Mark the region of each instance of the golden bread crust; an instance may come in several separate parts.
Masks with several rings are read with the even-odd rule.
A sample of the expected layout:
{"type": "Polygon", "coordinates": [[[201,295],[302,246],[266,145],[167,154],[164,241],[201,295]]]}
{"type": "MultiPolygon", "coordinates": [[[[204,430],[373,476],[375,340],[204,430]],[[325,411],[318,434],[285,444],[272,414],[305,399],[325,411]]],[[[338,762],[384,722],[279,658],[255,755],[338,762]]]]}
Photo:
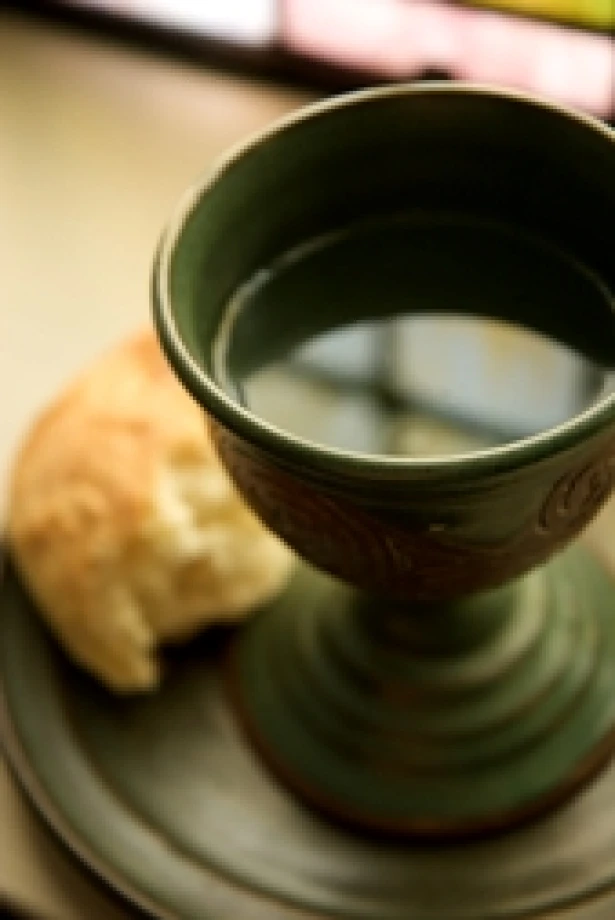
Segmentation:
{"type": "Polygon", "coordinates": [[[17,457],[9,495],[8,534],[16,564],[49,625],[70,654],[112,688],[125,691],[152,688],[159,680],[157,641],[188,636],[210,620],[241,616],[279,590],[288,576],[291,554],[245,509],[215,457],[202,411],[181,388],[163,357],[152,330],[145,331],[108,353],[78,378],[36,422],[17,457]]]}

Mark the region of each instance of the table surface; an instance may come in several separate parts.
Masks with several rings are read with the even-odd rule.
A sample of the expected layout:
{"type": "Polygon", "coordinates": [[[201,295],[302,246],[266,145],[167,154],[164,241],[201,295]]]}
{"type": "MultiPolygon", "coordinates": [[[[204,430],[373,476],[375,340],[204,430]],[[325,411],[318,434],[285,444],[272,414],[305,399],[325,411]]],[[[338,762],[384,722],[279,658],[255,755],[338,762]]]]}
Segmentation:
{"type": "MultiPolygon", "coordinates": [[[[0,311],[0,391],[3,395],[0,425],[0,517],[5,506],[7,480],[13,455],[33,416],[73,374],[97,354],[149,320],[149,280],[152,255],[161,229],[182,190],[232,143],[308,100],[307,95],[164,59],[98,39],[60,30],[8,14],[0,14],[0,261],[4,298],[0,311]]],[[[47,920],[122,920],[135,914],[84,871],[45,827],[20,792],[5,763],[0,759],[0,900],[7,895],[47,920]]],[[[611,504],[594,529],[615,564],[615,507],[611,504]]],[[[614,917],[613,904],[575,913],[575,920],[614,917]]]]}
{"type": "MultiPolygon", "coordinates": [[[[308,100],[308,95],[165,59],[94,37],[67,32],[9,14],[0,14],[0,263],[4,293],[0,310],[0,391],[3,395],[0,428],[0,516],[6,508],[6,484],[13,455],[33,416],[74,373],[111,344],[149,320],[149,279],[153,252],[163,226],[182,191],[228,146],[308,100]]],[[[0,758],[0,897],[6,894],[51,920],[110,920],[133,916],[70,859],[22,798],[4,762],[0,758]]]]}

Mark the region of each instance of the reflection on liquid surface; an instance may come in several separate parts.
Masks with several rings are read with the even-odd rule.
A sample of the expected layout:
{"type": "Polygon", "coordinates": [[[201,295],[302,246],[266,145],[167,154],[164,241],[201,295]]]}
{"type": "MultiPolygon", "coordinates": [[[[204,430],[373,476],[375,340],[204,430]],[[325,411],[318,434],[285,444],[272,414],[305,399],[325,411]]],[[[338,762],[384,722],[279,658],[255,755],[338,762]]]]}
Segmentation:
{"type": "Polygon", "coordinates": [[[542,240],[492,222],[446,215],[407,215],[370,221],[309,241],[287,253],[247,282],[233,297],[222,320],[215,348],[214,372],[223,385],[256,415],[296,436],[331,447],[363,453],[414,456],[451,454],[521,439],[558,425],[587,408],[609,384],[609,370],[615,363],[615,321],[609,294],[588,270],[542,240]]]}

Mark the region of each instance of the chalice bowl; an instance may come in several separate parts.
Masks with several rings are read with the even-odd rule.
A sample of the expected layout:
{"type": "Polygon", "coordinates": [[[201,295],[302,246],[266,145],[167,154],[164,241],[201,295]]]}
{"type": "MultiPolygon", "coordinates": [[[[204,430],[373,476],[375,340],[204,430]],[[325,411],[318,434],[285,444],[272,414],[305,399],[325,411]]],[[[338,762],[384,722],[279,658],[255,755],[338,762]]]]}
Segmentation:
{"type": "Polygon", "coordinates": [[[554,814],[592,786],[615,748],[615,630],[612,575],[577,539],[610,495],[615,469],[615,398],[610,371],[615,363],[615,138],[609,128],[591,119],[512,92],[444,83],[371,89],[308,107],[240,147],[186,196],[160,244],[154,276],[155,317],[162,345],[178,376],[206,412],[220,457],[247,503],[298,555],[297,573],[286,593],[237,631],[225,668],[225,687],[243,731],[280,786],[336,830],[340,848],[377,835],[391,865],[380,869],[381,900],[370,890],[365,914],[341,892],[307,903],[327,916],[464,917],[451,902],[448,914],[432,891],[418,912],[391,894],[399,880],[401,847],[455,846],[459,839],[506,836],[526,822],[554,814]],[[529,397],[514,374],[505,379],[503,356],[493,358],[493,387],[510,396],[506,424],[476,423],[476,405],[487,400],[479,355],[460,346],[447,352],[443,330],[474,322],[524,330],[548,347],[563,349],[583,378],[570,401],[532,345],[519,352],[544,380],[529,397]],[[412,439],[419,418],[445,418],[446,397],[408,395],[399,381],[427,363],[442,375],[462,353],[466,363],[451,387],[465,412],[464,438],[418,450],[412,439]],[[367,336],[381,349],[350,399],[346,388],[367,336]],[[558,394],[562,410],[515,427],[511,417],[520,406],[530,415],[542,396],[558,394]]]}

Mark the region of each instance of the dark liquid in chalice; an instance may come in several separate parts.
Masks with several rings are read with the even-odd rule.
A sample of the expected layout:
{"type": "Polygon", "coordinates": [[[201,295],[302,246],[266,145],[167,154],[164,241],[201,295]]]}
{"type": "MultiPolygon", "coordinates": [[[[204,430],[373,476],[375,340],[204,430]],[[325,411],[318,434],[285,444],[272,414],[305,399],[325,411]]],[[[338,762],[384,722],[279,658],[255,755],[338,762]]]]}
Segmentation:
{"type": "Polygon", "coordinates": [[[236,291],[222,319],[215,346],[214,373],[227,392],[260,418],[292,435],[333,448],[376,455],[423,456],[455,454],[526,438],[564,423],[610,391],[615,354],[615,325],[612,296],[590,270],[538,237],[488,221],[449,215],[408,215],[363,223],[298,244],[258,272],[236,291]]]}

